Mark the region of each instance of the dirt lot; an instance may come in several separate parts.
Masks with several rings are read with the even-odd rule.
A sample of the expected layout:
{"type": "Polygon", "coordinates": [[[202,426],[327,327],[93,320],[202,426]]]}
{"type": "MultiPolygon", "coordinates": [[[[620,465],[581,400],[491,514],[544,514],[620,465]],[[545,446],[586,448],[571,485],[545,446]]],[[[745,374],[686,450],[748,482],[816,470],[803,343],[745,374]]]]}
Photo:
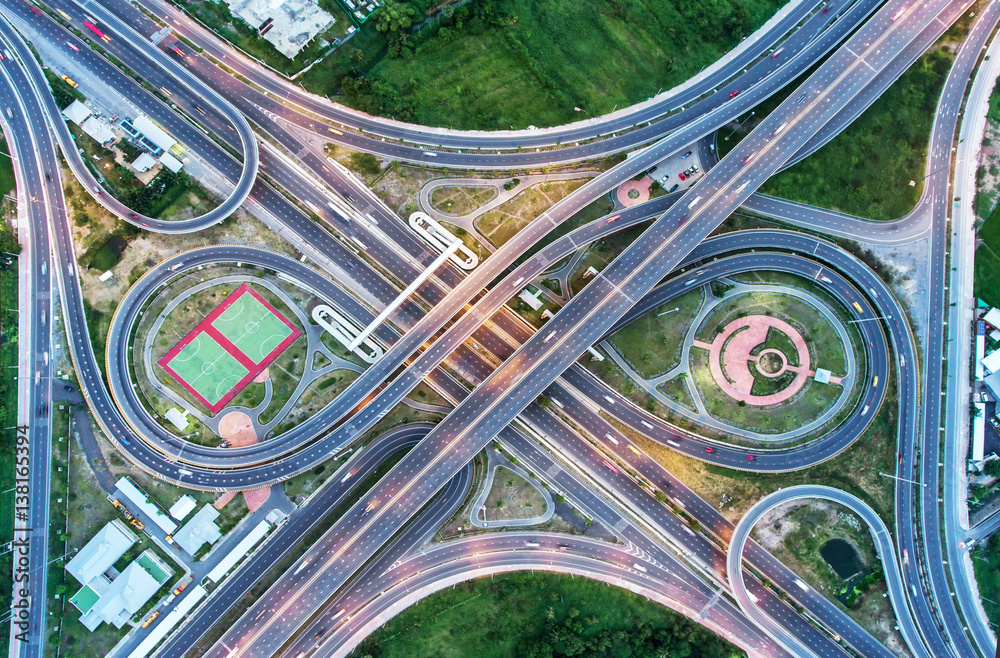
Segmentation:
{"type": "Polygon", "coordinates": [[[467,215],[497,196],[496,188],[480,186],[443,186],[434,189],[431,195],[431,204],[441,212],[457,216],[467,215]]]}
{"type": "Polygon", "coordinates": [[[560,200],[586,183],[590,179],[575,179],[566,181],[555,181],[540,183],[527,188],[520,194],[501,206],[482,215],[476,220],[475,224],[481,235],[488,239],[494,246],[499,247],[541,214],[560,200]]]}

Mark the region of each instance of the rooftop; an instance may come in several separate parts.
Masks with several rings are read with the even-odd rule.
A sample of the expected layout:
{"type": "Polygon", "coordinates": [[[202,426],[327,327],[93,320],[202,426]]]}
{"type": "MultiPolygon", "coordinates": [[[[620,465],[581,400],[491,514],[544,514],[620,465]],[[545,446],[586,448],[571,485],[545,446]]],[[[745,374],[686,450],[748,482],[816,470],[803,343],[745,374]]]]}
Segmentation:
{"type": "Polygon", "coordinates": [[[271,43],[277,50],[290,59],[294,59],[299,53],[314,37],[330,28],[335,22],[335,18],[322,9],[312,0],[227,0],[232,14],[240,18],[253,28],[261,31],[263,38],[271,43]]]}
{"type": "Polygon", "coordinates": [[[115,519],[104,526],[66,565],[66,569],[81,585],[86,585],[109,569],[139,538],[119,520],[115,519]]]}

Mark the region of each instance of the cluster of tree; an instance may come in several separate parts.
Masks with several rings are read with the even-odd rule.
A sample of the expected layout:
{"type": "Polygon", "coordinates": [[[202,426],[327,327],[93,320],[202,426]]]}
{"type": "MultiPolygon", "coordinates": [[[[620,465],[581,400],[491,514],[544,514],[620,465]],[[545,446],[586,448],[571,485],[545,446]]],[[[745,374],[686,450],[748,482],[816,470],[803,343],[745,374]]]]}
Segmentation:
{"type": "Polygon", "coordinates": [[[578,609],[571,608],[562,623],[556,621],[554,612],[550,607],[547,613],[544,631],[536,637],[523,641],[517,654],[523,658],[554,658],[562,656],[630,656],[634,658],[659,658],[666,655],[675,658],[715,657],[739,655],[732,646],[710,632],[690,621],[679,617],[666,627],[655,629],[643,621],[628,629],[604,629],[594,633],[593,629],[602,622],[594,616],[581,619],[578,609]]]}
{"type": "MultiPolygon", "coordinates": [[[[124,187],[120,192],[118,200],[141,215],[155,215],[161,200],[167,192],[179,186],[187,190],[192,184],[190,177],[184,172],[175,173],[167,169],[163,169],[147,186],[124,187]]],[[[122,182],[126,182],[132,172],[125,167],[122,176],[122,182]]]]}
{"type": "Polygon", "coordinates": [[[858,584],[854,586],[851,592],[845,600],[845,604],[848,608],[852,608],[856,607],[863,593],[870,587],[885,578],[880,561],[878,562],[871,573],[864,577],[858,584]]]}

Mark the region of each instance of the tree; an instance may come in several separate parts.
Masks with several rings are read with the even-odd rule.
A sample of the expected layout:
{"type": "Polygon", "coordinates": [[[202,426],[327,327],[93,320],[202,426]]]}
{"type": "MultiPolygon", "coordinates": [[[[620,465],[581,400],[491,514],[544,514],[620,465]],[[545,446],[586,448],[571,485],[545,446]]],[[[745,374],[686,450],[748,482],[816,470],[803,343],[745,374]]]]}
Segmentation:
{"type": "Polygon", "coordinates": [[[544,409],[550,408],[552,403],[550,398],[544,395],[538,396],[537,402],[540,407],[544,409]]]}
{"type": "Polygon", "coordinates": [[[658,491],[655,496],[656,500],[662,504],[667,502],[667,496],[664,492],[660,491],[658,491]]]}
{"type": "Polygon", "coordinates": [[[984,466],[984,473],[989,476],[996,478],[1000,478],[1000,460],[992,460],[987,462],[984,466]]]}
{"type": "Polygon", "coordinates": [[[376,28],[379,32],[392,33],[407,29],[412,25],[412,19],[415,12],[413,7],[397,0],[387,0],[376,14],[376,28]]]}

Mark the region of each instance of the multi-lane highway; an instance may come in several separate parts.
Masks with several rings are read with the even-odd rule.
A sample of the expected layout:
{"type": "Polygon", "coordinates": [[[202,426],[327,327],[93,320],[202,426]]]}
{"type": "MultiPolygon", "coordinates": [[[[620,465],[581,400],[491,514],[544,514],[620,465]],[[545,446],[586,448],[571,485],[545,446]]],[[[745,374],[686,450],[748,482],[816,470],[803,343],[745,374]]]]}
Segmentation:
{"type": "MultiPolygon", "coordinates": [[[[339,523],[343,538],[333,555],[338,559],[326,569],[325,579],[340,581],[353,571],[361,556],[371,554],[414,510],[414,506],[434,491],[493,436],[535,397],[638,298],[667,272],[733,208],[737,207],[747,186],[723,196],[745,176],[752,180],[778,168],[811,134],[809,128],[822,125],[822,118],[830,118],[848,95],[841,88],[863,87],[880,65],[891,60],[892,46],[901,47],[920,32],[947,4],[929,4],[923,7],[890,6],[863,28],[802,87],[800,100],[794,95],[687,195],[697,199],[688,205],[689,217],[684,210],[670,210],[547,325],[546,332],[554,332],[555,339],[548,343],[541,335],[530,340],[417,446],[404,461],[339,523]],[[703,189],[715,201],[698,207],[698,192],[703,189]],[[675,236],[678,219],[683,227],[698,227],[699,231],[681,229],[675,236]],[[747,165],[755,160],[764,171],[757,172],[747,165]],[[801,130],[783,130],[801,123],[801,130]]],[[[251,639],[274,632],[273,622],[282,617],[287,625],[289,610],[280,608],[258,622],[251,639]]]]}
{"type": "MultiPolygon", "coordinates": [[[[252,125],[297,154],[301,144],[276,119],[305,128],[305,115],[274,100],[274,94],[294,95],[294,105],[327,119],[360,128],[359,117],[238,60],[236,69],[267,93],[256,91],[192,52],[181,62],[144,40],[151,22],[124,3],[110,1],[88,7],[117,36],[108,50],[135,55],[136,70],[155,85],[165,84],[180,107],[208,106],[206,121],[223,121],[220,138],[243,151],[246,167],[166,105],[123,83],[119,72],[87,49],[86,65],[105,72],[110,83],[202,154],[235,189],[218,209],[185,227],[142,218],[95,191],[118,216],[154,230],[194,230],[222,218],[251,197],[327,274],[287,257],[242,247],[190,252],[152,269],[127,296],[109,334],[106,390],[90,345],[51,139],[40,119],[47,116],[74,172],[89,190],[95,187],[74,150],[32,55],[8,24],[0,24],[0,35],[23,62],[7,62],[1,97],[34,121],[4,122],[17,156],[21,194],[42,199],[32,233],[51,235],[72,354],[90,404],[103,428],[136,463],[160,477],[198,488],[243,488],[278,482],[327,459],[363,432],[426,376],[459,406],[330,530],[325,540],[329,558],[306,569],[301,583],[270,591],[272,607],[250,623],[235,627],[237,655],[251,647],[277,649],[294,629],[353,576],[369,555],[400,556],[410,544],[386,543],[410,519],[495,435],[526,443],[521,454],[538,448],[504,428],[515,419],[546,431],[540,440],[583,465],[589,460],[574,432],[530,404],[543,390],[575,402],[570,415],[589,435],[607,434],[607,423],[583,405],[604,398],[604,411],[654,439],[665,440],[673,428],[635,408],[572,364],[580,353],[630,319],[680,292],[689,279],[701,284],[735,267],[762,267],[811,275],[813,268],[830,268],[830,291],[874,320],[860,326],[868,350],[863,399],[846,421],[802,447],[763,452],[751,468],[774,471],[801,468],[835,456],[861,435],[880,403],[892,367],[900,389],[900,476],[912,478],[919,464],[923,492],[901,480],[897,494],[897,540],[915,559],[888,570],[894,605],[909,597],[914,616],[899,614],[905,637],[917,655],[973,655],[942,569],[937,504],[937,405],[929,404],[921,424],[916,387],[925,386],[923,400],[935,399],[941,370],[928,364],[923,383],[906,315],[885,283],[849,255],[820,240],[779,232],[704,238],[741,203],[818,228],[826,218],[839,223],[834,233],[856,237],[861,221],[750,195],[768,175],[816,150],[857,116],[969,6],[941,0],[909,5],[895,0],[866,22],[874,3],[834,4],[829,17],[806,4],[791,5],[746,46],[697,82],[653,102],[588,124],[526,134],[468,134],[409,126],[368,117],[366,130],[409,142],[398,146],[348,130],[345,143],[403,160],[430,142],[440,147],[438,164],[508,168],[538,162],[571,160],[660,140],[594,180],[538,218],[467,276],[447,268],[377,335],[391,349],[331,405],[291,432],[253,447],[223,451],[186,445],[147,416],[129,385],[127,337],[141,305],[171,277],[198,266],[237,261],[291,275],[364,325],[396,289],[268,187],[252,185],[258,158],[252,125]],[[858,25],[862,26],[749,136],[688,192],[622,213],[617,227],[599,220],[546,246],[510,275],[507,269],[587,203],[748,110],[807,69],[858,25]],[[625,226],[652,218],[654,224],[536,335],[502,308],[523,283],[568,252],[625,226]],[[514,146],[573,142],[620,130],[617,122],[645,123],[713,88],[718,90],[687,109],[630,132],[545,153],[501,152],[514,146]],[[741,76],[738,72],[796,24],[783,44],[783,58],[762,58],[741,76]],[[472,335],[503,364],[498,369],[463,344],[472,335]],[[439,365],[456,362],[475,389],[471,394],[439,365]],[[353,289],[368,306],[332,283],[325,274],[365,283],[353,289]],[[763,245],[780,252],[726,257],[727,252],[763,245]],[[500,153],[462,153],[479,139],[500,153]],[[920,492],[922,527],[912,526],[920,492]],[[671,271],[699,265],[656,286],[671,271]],[[921,595],[920,578],[928,578],[929,598],[921,595]],[[24,162],[36,152],[35,173],[24,162]]],[[[334,190],[351,190],[388,222],[374,242],[380,272],[404,281],[419,270],[426,251],[367,190],[329,170],[313,155],[295,163],[274,152],[260,163],[285,188],[324,204],[330,191],[308,181],[315,174],[334,190]]],[[[932,354],[943,337],[943,304],[947,175],[931,176],[916,213],[885,231],[862,227],[899,241],[931,225],[934,286],[929,321],[932,354]]],[[[936,119],[928,168],[947,164],[962,90],[998,15],[995,3],[978,19],[957,58],[936,119]]],[[[581,473],[647,528],[629,540],[657,554],[683,536],[675,517],[627,482],[609,482],[584,468],[581,473]]],[[[778,641],[824,646],[797,614],[778,605],[761,628],[778,641]]],[[[781,653],[771,640],[761,640],[731,603],[720,621],[700,620],[726,635],[739,628],[737,643],[755,652],[781,653]]],[[[606,549],[600,562],[577,546],[549,563],[610,579],[617,549],[606,549]]],[[[639,587],[698,582],[675,556],[663,554],[654,575],[629,577],[639,587]]],[[[143,0],[219,60],[226,49],[160,0],[143,0]]],[[[882,652],[833,607],[816,615],[865,656],[882,652]]],[[[420,576],[420,591],[430,591],[467,558],[455,544],[455,559],[432,562],[420,576]]],[[[17,5],[3,9],[44,37],[65,38],[67,31],[17,5]]],[[[710,459],[721,465],[747,467],[746,450],[720,446],[710,459]]],[[[360,230],[344,217],[356,211],[346,193],[335,204],[333,230],[360,230]]],[[[483,572],[533,564],[520,550],[482,566],[483,572]]],[[[728,532],[679,485],[711,531],[725,541],[728,532]]],[[[670,475],[642,463],[638,472],[669,484],[670,475]]],[[[692,561],[708,547],[696,540],[679,553],[692,561]]],[[[29,275],[34,287],[48,275],[35,264],[29,275]]],[[[376,602],[366,622],[368,627],[386,611],[376,602]]],[[[690,613],[694,609],[677,593],[669,602],[690,613]]],[[[683,450],[694,454],[704,444],[686,437],[683,450]]],[[[812,613],[826,600],[817,595],[804,604],[812,613]]],[[[38,508],[36,524],[47,526],[47,512],[38,508]]],[[[383,581],[394,592],[399,572],[383,581]]],[[[788,589],[789,574],[773,580],[788,589]]],[[[702,589],[703,605],[717,595],[702,589]]],[[[203,617],[218,615],[218,602],[203,617]]]]}

